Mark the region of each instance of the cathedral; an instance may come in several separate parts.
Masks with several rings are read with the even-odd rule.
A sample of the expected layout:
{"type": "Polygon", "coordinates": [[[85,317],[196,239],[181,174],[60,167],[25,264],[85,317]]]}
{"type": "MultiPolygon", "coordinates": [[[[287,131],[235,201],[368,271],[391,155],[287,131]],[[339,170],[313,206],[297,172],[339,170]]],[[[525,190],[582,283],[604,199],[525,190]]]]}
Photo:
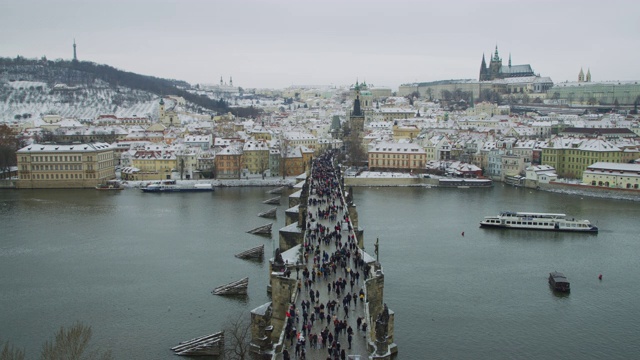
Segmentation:
{"type": "Polygon", "coordinates": [[[511,60],[511,54],[509,57],[508,65],[502,65],[502,60],[499,56],[497,46],[496,46],[494,55],[491,59],[488,67],[486,63],[484,53],[483,55],[480,70],[479,81],[489,81],[499,79],[518,77],[522,77],[535,76],[534,72],[529,64],[519,65],[512,65],[511,60]]]}
{"type": "Polygon", "coordinates": [[[591,76],[590,69],[588,69],[588,71],[586,75],[586,79],[582,68],[581,67],[578,77],[578,82],[591,82],[591,76]]]}

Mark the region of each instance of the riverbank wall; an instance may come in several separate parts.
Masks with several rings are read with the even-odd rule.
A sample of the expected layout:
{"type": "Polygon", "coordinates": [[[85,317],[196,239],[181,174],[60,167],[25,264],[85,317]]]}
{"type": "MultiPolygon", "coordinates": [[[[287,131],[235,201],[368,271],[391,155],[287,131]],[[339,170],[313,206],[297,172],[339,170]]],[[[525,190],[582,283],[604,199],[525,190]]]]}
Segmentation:
{"type": "Polygon", "coordinates": [[[11,179],[4,179],[0,180],[0,189],[15,189],[17,180],[11,179]]]}
{"type": "Polygon", "coordinates": [[[560,193],[583,196],[634,201],[640,201],[640,190],[626,189],[606,188],[580,184],[575,184],[556,182],[551,182],[549,183],[539,183],[537,189],[545,191],[560,193]]]}
{"type": "Polygon", "coordinates": [[[430,187],[438,185],[438,179],[430,178],[408,177],[345,177],[344,180],[345,186],[364,187],[430,187]]]}

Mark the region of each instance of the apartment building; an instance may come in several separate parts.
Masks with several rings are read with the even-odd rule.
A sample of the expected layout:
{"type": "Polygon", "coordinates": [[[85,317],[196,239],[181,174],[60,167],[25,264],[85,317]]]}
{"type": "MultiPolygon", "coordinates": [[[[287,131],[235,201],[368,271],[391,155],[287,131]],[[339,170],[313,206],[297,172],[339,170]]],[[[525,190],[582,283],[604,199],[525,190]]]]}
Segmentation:
{"type": "Polygon", "coordinates": [[[425,150],[420,145],[413,143],[395,143],[381,142],[370,147],[368,154],[369,168],[372,170],[405,171],[420,171],[424,170],[427,157],[425,150]]]}
{"type": "Polygon", "coordinates": [[[582,179],[584,183],[589,185],[606,187],[611,188],[632,189],[636,190],[640,189],[640,164],[627,164],[604,162],[598,162],[591,165],[584,171],[582,179]]]}
{"type": "Polygon", "coordinates": [[[542,149],[542,164],[551,166],[555,168],[559,177],[581,179],[584,172],[589,166],[598,162],[621,163],[623,156],[623,151],[606,140],[598,139],[566,138],[561,138],[557,137],[549,141],[542,149]]]}
{"type": "Polygon", "coordinates": [[[114,149],[111,145],[104,143],[93,143],[89,144],[72,144],[68,145],[50,144],[32,144],[17,151],[17,158],[19,175],[18,188],[26,189],[49,188],[92,188],[108,180],[115,179],[115,169],[116,161],[114,155],[114,149]]]}

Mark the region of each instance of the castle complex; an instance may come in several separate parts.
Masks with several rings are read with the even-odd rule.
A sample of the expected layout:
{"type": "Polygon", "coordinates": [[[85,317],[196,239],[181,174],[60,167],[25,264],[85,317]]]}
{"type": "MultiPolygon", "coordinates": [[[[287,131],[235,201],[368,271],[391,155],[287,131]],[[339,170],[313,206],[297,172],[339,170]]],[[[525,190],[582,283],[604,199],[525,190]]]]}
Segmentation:
{"type": "Polygon", "coordinates": [[[494,55],[491,59],[488,67],[486,64],[485,57],[483,53],[479,76],[479,81],[488,81],[498,79],[535,76],[534,72],[529,64],[519,65],[512,65],[511,56],[510,54],[508,64],[507,66],[502,65],[502,59],[499,57],[497,45],[496,46],[494,55]]]}

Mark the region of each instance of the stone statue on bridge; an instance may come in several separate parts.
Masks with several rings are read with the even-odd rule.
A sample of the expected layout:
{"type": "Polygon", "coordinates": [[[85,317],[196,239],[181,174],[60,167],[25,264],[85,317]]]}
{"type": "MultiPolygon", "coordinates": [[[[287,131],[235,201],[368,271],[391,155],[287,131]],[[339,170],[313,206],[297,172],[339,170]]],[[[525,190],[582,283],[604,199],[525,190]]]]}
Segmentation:
{"type": "Polygon", "coordinates": [[[274,260],[274,264],[277,265],[284,265],[284,261],[281,254],[280,248],[277,248],[275,252],[274,260]]]}
{"type": "Polygon", "coordinates": [[[345,200],[349,206],[353,204],[353,188],[351,187],[349,187],[347,196],[345,200]]]}
{"type": "Polygon", "coordinates": [[[375,326],[376,332],[376,341],[380,343],[385,343],[387,340],[388,332],[389,314],[389,310],[385,302],[382,312],[381,311],[378,315],[375,326]]]}

